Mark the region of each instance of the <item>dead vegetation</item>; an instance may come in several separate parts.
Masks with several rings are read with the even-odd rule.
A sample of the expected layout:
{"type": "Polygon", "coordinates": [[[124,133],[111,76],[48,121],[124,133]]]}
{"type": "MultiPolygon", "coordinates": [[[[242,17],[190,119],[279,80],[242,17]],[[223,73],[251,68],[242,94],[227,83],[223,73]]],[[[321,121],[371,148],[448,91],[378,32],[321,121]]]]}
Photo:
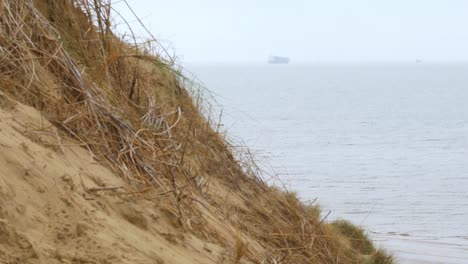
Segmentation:
{"type": "MultiPolygon", "coordinates": [[[[256,263],[362,263],[370,260],[369,256],[378,254],[371,263],[391,263],[391,258],[367,245],[365,252],[354,242],[357,236],[327,223],[326,216],[320,216],[318,207],[301,203],[294,195],[266,186],[259,175],[259,170],[249,153],[226,142],[216,130],[216,118],[211,119],[211,108],[198,86],[182,75],[164,49],[162,53],[149,53],[144,50],[146,44],[139,44],[133,36],[126,42],[114,34],[111,21],[113,12],[111,2],[100,0],[28,0],[22,1],[0,0],[0,88],[21,102],[40,110],[46,118],[60,130],[59,136],[75,140],[90,152],[96,161],[104,164],[126,179],[128,185],[121,188],[128,194],[157,201],[162,199],[171,205],[169,209],[186,230],[233,248],[233,263],[248,261],[256,263]],[[203,210],[207,210],[218,217],[217,221],[235,228],[242,236],[235,236],[233,241],[213,233],[203,210]],[[257,241],[257,246],[243,240],[257,241]]],[[[158,45],[155,39],[150,39],[151,45],[158,45]]],[[[111,187],[103,187],[93,192],[105,190],[111,187]]]]}

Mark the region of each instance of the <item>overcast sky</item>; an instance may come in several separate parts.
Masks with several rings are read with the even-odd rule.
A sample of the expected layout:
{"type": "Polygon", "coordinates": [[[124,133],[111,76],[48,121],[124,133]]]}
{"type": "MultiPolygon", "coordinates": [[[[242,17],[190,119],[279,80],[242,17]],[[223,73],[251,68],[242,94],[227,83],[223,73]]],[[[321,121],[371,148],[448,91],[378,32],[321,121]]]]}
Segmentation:
{"type": "MultiPolygon", "coordinates": [[[[186,63],[237,62],[265,62],[269,55],[280,55],[289,56],[293,62],[362,62],[385,61],[468,61],[468,0],[282,0],[163,0],[127,0],[155,36],[171,49],[186,63]]],[[[120,2],[117,7],[128,19],[133,20],[131,15],[120,2]]],[[[134,29],[139,26],[134,22],[134,29]]]]}

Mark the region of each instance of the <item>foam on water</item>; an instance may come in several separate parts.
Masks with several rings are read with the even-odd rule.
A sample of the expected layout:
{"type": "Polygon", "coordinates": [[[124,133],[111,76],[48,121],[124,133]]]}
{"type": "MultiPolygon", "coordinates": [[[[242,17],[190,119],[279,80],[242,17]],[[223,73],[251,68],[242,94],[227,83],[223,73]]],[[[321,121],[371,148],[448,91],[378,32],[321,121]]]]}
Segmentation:
{"type": "Polygon", "coordinates": [[[293,66],[266,66],[195,66],[191,68],[217,96],[224,109],[224,126],[234,138],[242,139],[262,157],[268,159],[273,168],[303,199],[312,200],[316,198],[325,210],[332,210],[331,218],[346,218],[366,227],[377,242],[394,251],[403,263],[468,263],[468,139],[468,65],[441,65],[293,66]]]}

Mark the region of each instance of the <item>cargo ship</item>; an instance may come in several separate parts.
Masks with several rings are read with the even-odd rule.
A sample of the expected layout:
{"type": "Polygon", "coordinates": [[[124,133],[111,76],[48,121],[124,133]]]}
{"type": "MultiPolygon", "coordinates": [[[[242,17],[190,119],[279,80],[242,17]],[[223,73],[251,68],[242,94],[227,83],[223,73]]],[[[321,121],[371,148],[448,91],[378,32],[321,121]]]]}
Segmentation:
{"type": "Polygon", "coordinates": [[[270,56],[268,60],[268,63],[271,64],[288,64],[290,62],[290,58],[286,57],[274,56],[270,56]]]}

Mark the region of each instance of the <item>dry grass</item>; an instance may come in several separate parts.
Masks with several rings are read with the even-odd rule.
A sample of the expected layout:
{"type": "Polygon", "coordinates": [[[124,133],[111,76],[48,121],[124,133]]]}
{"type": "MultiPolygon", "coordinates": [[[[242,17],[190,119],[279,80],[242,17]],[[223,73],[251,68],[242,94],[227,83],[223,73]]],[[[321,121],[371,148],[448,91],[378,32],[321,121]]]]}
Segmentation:
{"type": "Polygon", "coordinates": [[[383,249],[379,249],[371,255],[369,259],[366,263],[367,264],[390,264],[394,263],[394,259],[393,256],[392,256],[384,250],[383,249]]]}
{"type": "MultiPolygon", "coordinates": [[[[22,102],[38,109],[62,132],[60,136],[73,138],[89,150],[97,161],[105,164],[127,180],[126,190],[129,194],[144,195],[152,199],[168,200],[180,223],[192,229],[210,229],[194,202],[216,211],[236,210],[233,216],[228,218],[226,224],[232,225],[249,237],[259,242],[266,250],[261,253],[238,238],[233,248],[235,252],[234,263],[247,259],[255,263],[362,263],[362,255],[369,253],[361,250],[359,245],[342,242],[354,239],[354,234],[336,232],[316,205],[306,205],[300,202],[295,195],[269,187],[262,180],[260,170],[248,149],[230,144],[217,132],[219,115],[213,115],[214,107],[205,99],[210,96],[197,83],[184,76],[164,49],[162,54],[149,54],[143,51],[147,44],[141,45],[130,35],[131,42],[125,42],[114,34],[112,28],[112,7],[109,0],[26,0],[22,1],[0,0],[0,88],[22,102]],[[213,177],[246,205],[240,206],[227,196],[219,197],[208,190],[213,177]]],[[[386,255],[377,250],[372,263],[392,263],[382,261],[386,255]]],[[[159,45],[153,37],[151,45],[159,45]]]]}
{"type": "Polygon", "coordinates": [[[154,186],[164,191],[178,188],[174,173],[180,170],[180,143],[175,141],[175,128],[181,117],[182,110],[170,104],[170,100],[157,97],[165,95],[155,90],[158,86],[166,88],[166,93],[181,94],[186,93],[178,84],[170,66],[156,57],[145,57],[136,60],[134,56],[141,56],[139,48],[122,42],[113,35],[110,26],[109,6],[102,1],[95,1],[91,4],[87,1],[9,1],[1,0],[1,21],[0,42],[2,55],[0,59],[0,81],[2,88],[23,102],[41,110],[53,124],[62,129],[65,135],[69,136],[82,143],[95,157],[122,174],[128,181],[131,187],[138,190],[147,185],[154,186]],[[144,68],[146,64],[157,65],[150,70],[144,68]],[[157,104],[157,100],[164,100],[168,105],[157,104]]]}
{"type": "Polygon", "coordinates": [[[336,220],[331,225],[336,228],[339,233],[348,239],[351,243],[352,247],[360,253],[364,255],[369,255],[375,252],[375,249],[371,241],[367,235],[364,229],[361,228],[354,225],[348,221],[344,220],[336,220]]]}
{"type": "Polygon", "coordinates": [[[241,258],[245,256],[247,254],[248,250],[247,251],[247,246],[243,240],[238,236],[236,239],[236,252],[235,261],[234,261],[236,264],[240,262],[241,258]]]}

